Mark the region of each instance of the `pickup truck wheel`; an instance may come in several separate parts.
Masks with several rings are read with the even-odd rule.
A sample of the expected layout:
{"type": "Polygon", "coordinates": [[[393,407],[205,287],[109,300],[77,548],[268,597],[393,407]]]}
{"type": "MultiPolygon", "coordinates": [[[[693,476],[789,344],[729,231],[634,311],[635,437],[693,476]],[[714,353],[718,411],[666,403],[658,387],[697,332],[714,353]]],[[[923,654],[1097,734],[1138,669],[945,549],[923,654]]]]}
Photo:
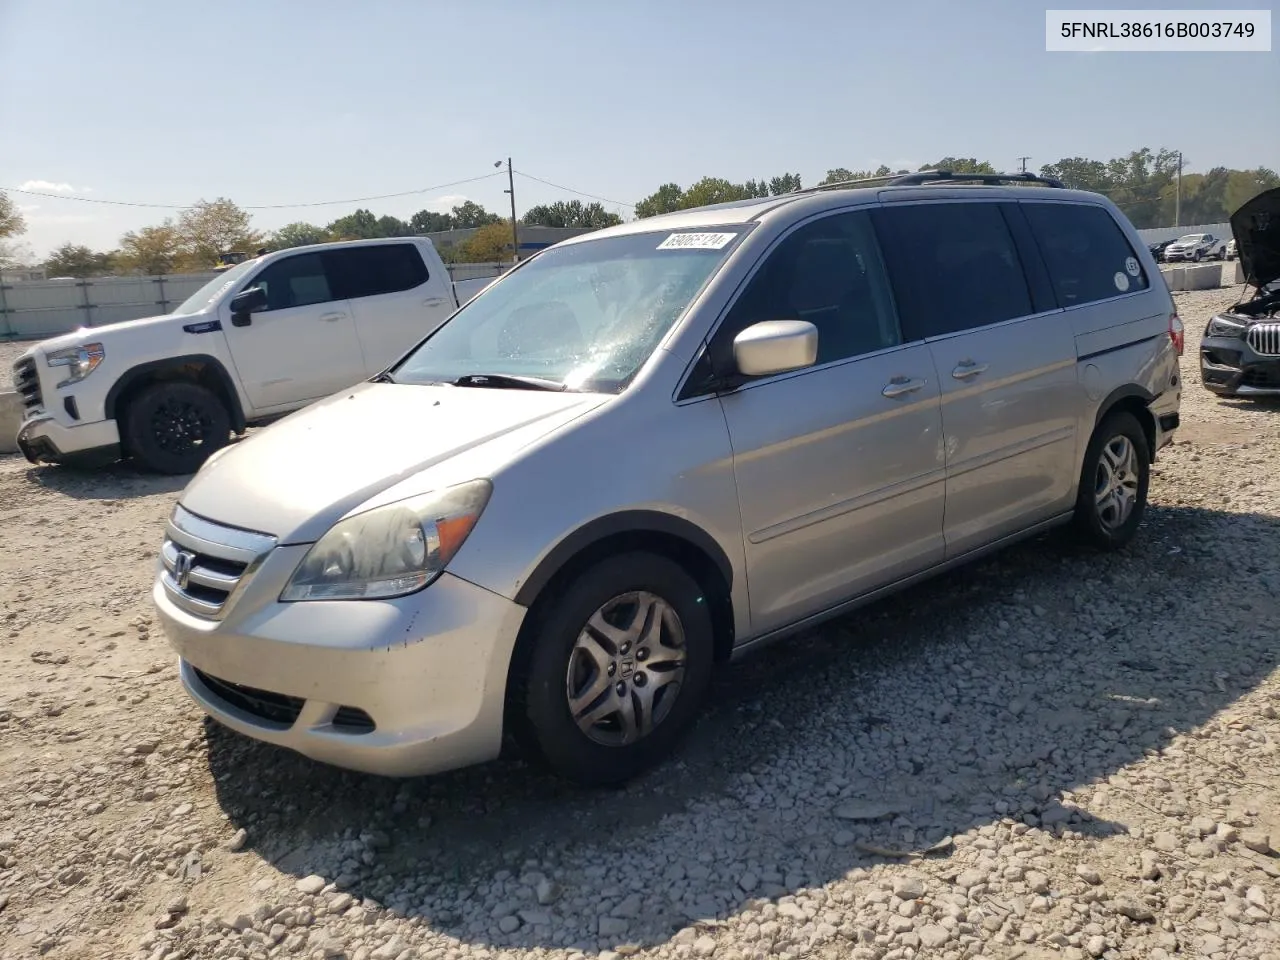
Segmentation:
{"type": "Polygon", "coordinates": [[[630,779],[668,754],[694,717],[708,689],[713,665],[713,627],[701,587],[679,565],[659,555],[629,552],[591,566],[561,594],[537,624],[537,636],[524,683],[525,739],[558,774],[583,785],[612,785],[630,779]]]}
{"type": "Polygon", "coordinates": [[[1200,250],[1196,250],[1193,255],[1193,262],[1200,262],[1202,258],[1202,253],[1200,250]]]}
{"type": "Polygon", "coordinates": [[[214,452],[229,443],[231,417],[219,397],[205,387],[185,381],[167,381],[150,385],[134,398],[125,412],[123,438],[128,453],[144,468],[157,473],[177,475],[194,473],[214,452]]]}
{"type": "Polygon", "coordinates": [[[1146,435],[1134,415],[1126,411],[1118,411],[1107,416],[1094,432],[1085,455],[1074,519],[1077,532],[1083,541],[1102,550],[1116,550],[1128,544],[1135,536],[1145,511],[1150,477],[1150,454],[1146,435]]]}

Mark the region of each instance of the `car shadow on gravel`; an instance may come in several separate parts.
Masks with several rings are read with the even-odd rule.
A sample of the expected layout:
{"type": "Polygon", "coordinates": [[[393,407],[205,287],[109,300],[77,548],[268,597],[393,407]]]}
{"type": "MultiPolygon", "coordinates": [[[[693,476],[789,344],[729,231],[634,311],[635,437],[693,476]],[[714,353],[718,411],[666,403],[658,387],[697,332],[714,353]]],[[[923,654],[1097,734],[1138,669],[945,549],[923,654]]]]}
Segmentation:
{"type": "Polygon", "coordinates": [[[208,725],[209,758],[220,804],[256,853],[293,877],[318,873],[347,890],[471,944],[508,948],[662,943],[693,920],[731,916],[753,897],[778,898],[880,863],[910,861],[882,855],[941,846],[928,857],[948,858],[948,838],[1010,817],[1052,831],[1104,835],[1127,831],[1126,823],[1097,819],[1071,802],[1071,790],[1112,775],[1208,721],[1254,687],[1278,665],[1280,519],[1271,516],[1152,506],[1140,540],[1121,555],[1101,555],[1076,548],[1061,534],[1048,535],[888,600],[720,672],[708,711],[675,758],[623,790],[579,791],[520,763],[506,761],[435,778],[395,781],[337,771],[208,725]]]}
{"type": "Polygon", "coordinates": [[[191,475],[165,476],[142,472],[127,461],[120,461],[93,470],[57,465],[33,466],[26,471],[27,483],[78,500],[117,500],[180,492],[191,479],[191,475]]]}

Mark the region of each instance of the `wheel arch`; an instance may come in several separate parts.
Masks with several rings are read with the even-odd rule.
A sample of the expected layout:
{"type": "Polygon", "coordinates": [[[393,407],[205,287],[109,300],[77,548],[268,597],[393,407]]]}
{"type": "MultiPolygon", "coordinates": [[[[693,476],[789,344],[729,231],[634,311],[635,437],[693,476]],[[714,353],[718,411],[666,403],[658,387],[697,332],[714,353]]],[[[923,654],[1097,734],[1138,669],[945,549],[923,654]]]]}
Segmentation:
{"type": "Polygon", "coordinates": [[[1094,430],[1111,414],[1118,411],[1130,412],[1135,416],[1142,428],[1148,444],[1148,461],[1153,463],[1156,453],[1157,425],[1155,416],[1149,405],[1157,398],[1151,392],[1137,384],[1127,384],[1113,390],[1100,404],[1095,417],[1094,430]]]}
{"type": "Polygon", "coordinates": [[[130,401],[144,388],[154,383],[173,380],[185,380],[205,387],[217,394],[227,408],[233,430],[239,434],[246,428],[246,416],[231,376],[221,361],[212,356],[204,354],[190,354],[144,362],[132,367],[119,377],[107,393],[104,405],[105,417],[115,420],[127,407],[130,401]]]}
{"type": "Polygon", "coordinates": [[[728,556],[712,536],[691,521],[653,510],[628,510],[597,518],[567,535],[548,552],[521,586],[514,599],[530,609],[520,628],[508,672],[505,715],[511,719],[513,706],[517,707],[521,684],[536,639],[543,612],[579,572],[606,557],[629,552],[651,552],[674,561],[697,581],[708,601],[712,619],[716,662],[726,662],[734,646],[735,626],[732,604],[733,568],[728,556]]]}

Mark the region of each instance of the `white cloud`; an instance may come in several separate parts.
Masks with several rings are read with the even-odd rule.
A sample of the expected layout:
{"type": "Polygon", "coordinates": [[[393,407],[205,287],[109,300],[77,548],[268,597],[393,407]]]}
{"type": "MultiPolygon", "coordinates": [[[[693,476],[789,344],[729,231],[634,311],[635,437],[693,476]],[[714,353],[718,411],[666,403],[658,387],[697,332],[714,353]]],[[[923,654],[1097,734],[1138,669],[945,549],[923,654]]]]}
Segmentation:
{"type": "Polygon", "coordinates": [[[19,185],[19,189],[26,191],[33,191],[49,193],[72,193],[88,192],[88,188],[77,188],[68,183],[36,179],[27,181],[19,185]]]}
{"type": "Polygon", "coordinates": [[[16,207],[19,212],[25,214],[40,209],[40,204],[31,204],[25,205],[21,204],[17,204],[16,207]]]}
{"type": "Polygon", "coordinates": [[[96,222],[99,218],[89,214],[61,214],[57,215],[38,215],[26,217],[28,224],[79,224],[96,222]]]}
{"type": "Polygon", "coordinates": [[[464,195],[454,195],[450,194],[441,196],[428,201],[425,208],[439,212],[449,212],[454,206],[458,206],[468,201],[469,198],[464,195]]]}

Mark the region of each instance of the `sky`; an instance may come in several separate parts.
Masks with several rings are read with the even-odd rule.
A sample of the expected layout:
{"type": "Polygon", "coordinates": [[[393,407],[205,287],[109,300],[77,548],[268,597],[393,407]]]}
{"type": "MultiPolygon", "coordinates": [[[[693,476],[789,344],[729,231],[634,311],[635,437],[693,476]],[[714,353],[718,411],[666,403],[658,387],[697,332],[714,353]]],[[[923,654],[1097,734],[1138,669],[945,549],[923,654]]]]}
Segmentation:
{"type": "MultiPolygon", "coordinates": [[[[889,4],[802,0],[484,0],[366,0],[359,4],[329,0],[128,0],[0,0],[0,188],[24,188],[53,197],[11,193],[29,224],[23,240],[37,259],[65,241],[112,249],[122,232],[160,222],[178,211],[87,202],[108,200],[179,205],[225,196],[244,206],[303,204],[415,191],[402,197],[253,212],[255,226],[266,231],[300,219],[322,224],[361,207],[406,218],[419,209],[445,210],[467,198],[506,215],[506,173],[493,165],[513,157],[517,209],[576,197],[622,214],[665,181],[686,185],[706,175],[738,181],[793,171],[814,184],[831,168],[917,167],[945,156],[976,157],[1012,171],[1026,155],[1029,169],[1072,155],[1106,160],[1144,146],[1182,149],[1188,173],[1216,166],[1280,168],[1280,42],[1268,53],[1047,53],[1044,6],[1024,0],[895,1],[889,4]]],[[[1230,9],[1270,6],[1257,1],[1131,3],[1126,8],[1230,9]]]]}

